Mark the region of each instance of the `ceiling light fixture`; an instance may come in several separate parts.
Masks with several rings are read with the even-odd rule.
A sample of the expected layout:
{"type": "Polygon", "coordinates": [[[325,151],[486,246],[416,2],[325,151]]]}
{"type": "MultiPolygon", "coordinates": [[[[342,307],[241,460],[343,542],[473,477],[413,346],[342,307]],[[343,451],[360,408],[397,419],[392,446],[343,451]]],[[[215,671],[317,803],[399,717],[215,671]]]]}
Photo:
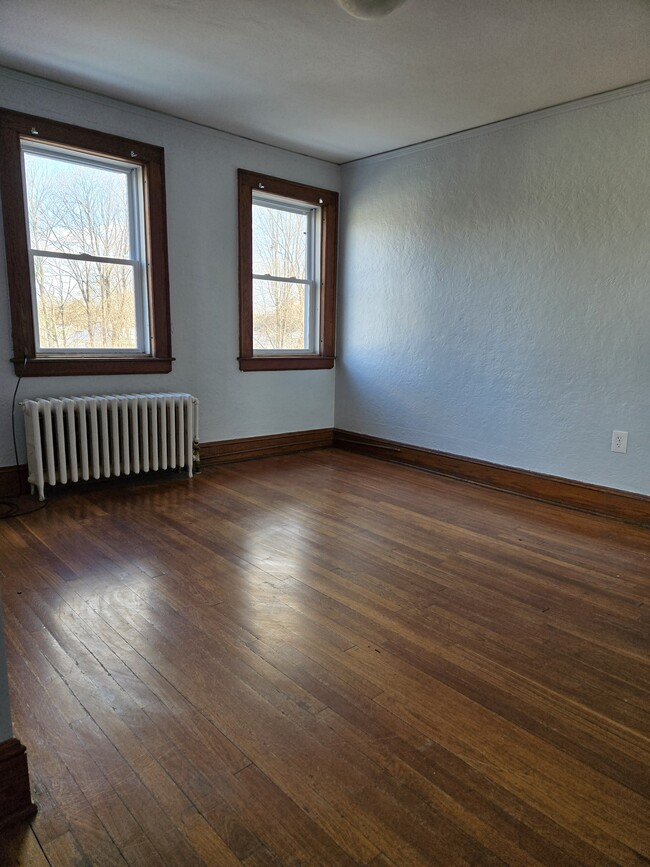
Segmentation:
{"type": "Polygon", "coordinates": [[[356,18],[365,20],[382,17],[389,14],[405,2],[405,0],[337,0],[338,3],[347,13],[356,18]]]}

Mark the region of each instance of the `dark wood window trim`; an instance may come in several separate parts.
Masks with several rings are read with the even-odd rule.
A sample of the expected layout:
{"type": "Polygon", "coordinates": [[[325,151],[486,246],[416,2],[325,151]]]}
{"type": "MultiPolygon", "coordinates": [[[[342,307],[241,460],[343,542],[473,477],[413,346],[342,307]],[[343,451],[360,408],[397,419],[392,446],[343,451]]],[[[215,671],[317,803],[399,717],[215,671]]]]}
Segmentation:
{"type": "Polygon", "coordinates": [[[337,248],[338,225],[338,193],[284,180],[254,172],[239,169],[238,174],[239,204],[239,278],[240,300],[240,347],[239,366],[241,371],[254,371],[324,369],[334,367],[335,335],[337,248]],[[319,206],[321,210],[321,229],[320,318],[319,351],[312,355],[299,355],[255,356],[253,350],[252,266],[252,197],[254,189],[319,206]]]}
{"type": "Polygon", "coordinates": [[[166,373],[172,368],[164,167],[164,152],[162,148],[104,133],[46,119],[0,109],[0,196],[2,201],[13,336],[14,366],[17,375],[31,376],[166,373]],[[149,323],[151,350],[149,354],[122,356],[49,356],[36,353],[36,348],[21,155],[21,139],[31,139],[99,155],[116,157],[142,167],[144,183],[145,225],[147,248],[149,323]]]}

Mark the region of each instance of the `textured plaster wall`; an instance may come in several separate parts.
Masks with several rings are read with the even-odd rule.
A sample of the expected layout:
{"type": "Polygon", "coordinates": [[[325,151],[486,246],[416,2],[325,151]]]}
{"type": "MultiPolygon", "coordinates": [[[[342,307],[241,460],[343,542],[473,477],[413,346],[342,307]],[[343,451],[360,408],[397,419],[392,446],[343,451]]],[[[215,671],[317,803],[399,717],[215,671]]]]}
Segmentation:
{"type": "MultiPolygon", "coordinates": [[[[0,106],[101,130],[163,146],[165,150],[173,341],[174,369],[170,375],[39,378],[23,379],[19,397],[75,394],[150,391],[189,391],[201,399],[201,439],[205,441],[332,427],[334,409],[334,371],[240,372],[238,368],[238,289],[236,168],[241,167],[338,190],[340,170],[334,165],[231,136],[69,88],[0,69],[0,106]]],[[[0,466],[12,463],[10,403],[16,381],[10,361],[12,350],[4,243],[0,230],[0,466]]],[[[22,447],[22,423],[18,427],[22,447]]]]}
{"type": "Polygon", "coordinates": [[[337,427],[550,474],[650,494],[650,95],[646,93],[526,122],[462,140],[348,165],[343,172],[342,251],[336,409],[337,427]],[[612,429],[629,430],[628,455],[610,452],[612,429]]]}

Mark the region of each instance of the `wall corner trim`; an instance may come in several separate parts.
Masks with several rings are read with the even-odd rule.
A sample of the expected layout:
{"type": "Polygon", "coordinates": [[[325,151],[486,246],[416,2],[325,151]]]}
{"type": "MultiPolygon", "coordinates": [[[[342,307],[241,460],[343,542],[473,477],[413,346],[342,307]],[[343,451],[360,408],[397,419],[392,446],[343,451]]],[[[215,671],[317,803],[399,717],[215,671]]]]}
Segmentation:
{"type": "Polygon", "coordinates": [[[343,430],[334,429],[334,447],[381,459],[411,466],[505,492],[521,495],[537,500],[590,513],[650,527],[650,497],[638,494],[497,464],[343,430]]]}
{"type": "Polygon", "coordinates": [[[31,799],[26,749],[19,740],[13,738],[0,743],[0,830],[19,821],[27,820],[36,813],[37,808],[31,799]]]}

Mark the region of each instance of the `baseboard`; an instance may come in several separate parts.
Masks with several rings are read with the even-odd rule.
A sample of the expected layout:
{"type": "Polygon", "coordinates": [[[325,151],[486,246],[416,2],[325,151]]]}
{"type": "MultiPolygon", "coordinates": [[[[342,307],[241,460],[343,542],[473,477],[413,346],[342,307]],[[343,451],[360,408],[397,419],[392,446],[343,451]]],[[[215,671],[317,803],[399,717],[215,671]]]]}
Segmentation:
{"type": "Polygon", "coordinates": [[[18,474],[15,464],[14,466],[0,467],[0,498],[5,497],[14,497],[27,491],[27,469],[26,465],[20,465],[18,474]]]}
{"type": "MultiPolygon", "coordinates": [[[[333,428],[321,429],[227,440],[200,443],[200,461],[203,466],[242,461],[272,456],[276,456],[332,446],[333,440],[333,428]]],[[[14,466],[0,467],[0,497],[15,497],[28,490],[27,473],[27,465],[21,465],[19,477],[14,466]]],[[[91,480],[93,484],[98,484],[115,481],[112,479],[91,480]]],[[[143,476],[133,476],[134,480],[143,476]]]]}
{"type": "Polygon", "coordinates": [[[322,448],[331,447],[333,443],[333,428],[303,431],[280,434],[201,443],[200,450],[200,458],[202,466],[242,461],[272,456],[276,456],[322,448]]]}
{"type": "MultiPolygon", "coordinates": [[[[650,497],[642,495],[491,463],[475,459],[338,429],[320,429],[202,443],[200,449],[201,465],[206,466],[284,455],[332,446],[393,462],[409,465],[447,476],[547,502],[643,525],[650,526],[650,497]]],[[[16,496],[20,492],[16,467],[0,467],[0,497],[16,496]]],[[[21,490],[26,491],[27,468],[21,465],[21,490]]]]}
{"type": "Polygon", "coordinates": [[[444,475],[547,502],[644,525],[650,525],[650,497],[501,465],[361,434],[335,429],[333,446],[389,461],[410,465],[444,475]]]}
{"type": "Polygon", "coordinates": [[[36,805],[32,803],[30,789],[26,749],[18,739],[10,739],[0,743],[0,830],[18,821],[27,819],[36,813],[36,805]]]}

